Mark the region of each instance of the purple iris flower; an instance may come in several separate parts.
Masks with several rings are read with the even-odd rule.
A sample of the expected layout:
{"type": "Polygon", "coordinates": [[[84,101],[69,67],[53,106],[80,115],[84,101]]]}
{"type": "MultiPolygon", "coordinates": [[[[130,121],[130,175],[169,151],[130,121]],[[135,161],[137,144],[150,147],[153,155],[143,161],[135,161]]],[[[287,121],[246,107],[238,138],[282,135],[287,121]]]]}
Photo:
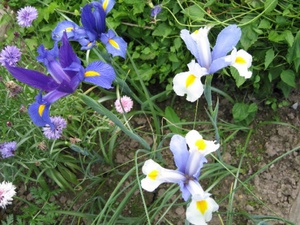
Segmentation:
{"type": "Polygon", "coordinates": [[[66,32],[65,32],[62,38],[62,46],[57,47],[57,42],[52,50],[45,49],[43,45],[38,48],[39,55],[36,59],[43,63],[51,76],[48,76],[37,71],[27,69],[18,67],[12,67],[6,64],[7,70],[18,80],[33,87],[41,90],[36,98],[36,102],[31,105],[28,110],[30,116],[33,122],[38,126],[45,126],[47,123],[52,129],[56,129],[54,125],[51,121],[49,112],[51,104],[61,98],[73,93],[82,81],[88,82],[104,88],[111,88],[111,85],[116,76],[113,68],[108,64],[98,61],[91,63],[85,68],[81,66],[81,62],[73,50],[68,40],[66,32]],[[42,95],[43,90],[46,94],[42,95]]]}
{"type": "Polygon", "coordinates": [[[105,22],[106,17],[106,13],[103,8],[101,4],[98,2],[93,2],[89,4],[86,4],[82,9],[81,17],[81,21],[83,25],[83,27],[86,31],[87,35],[91,41],[95,40],[100,39],[102,33],[104,33],[106,28],[106,20],[105,22]]]}
{"type": "Polygon", "coordinates": [[[114,32],[110,29],[106,34],[106,15],[112,8],[115,3],[115,0],[102,0],[98,2],[92,2],[84,6],[81,11],[81,21],[83,26],[81,27],[74,23],[70,21],[66,21],[60,22],[52,32],[52,39],[56,41],[60,41],[62,37],[63,32],[67,32],[67,36],[69,40],[73,40],[79,42],[81,46],[81,50],[86,50],[90,49],[95,46],[96,42],[99,40],[106,45],[107,51],[114,56],[120,56],[124,58],[126,54],[127,44],[121,37],[117,37],[114,32]]]}

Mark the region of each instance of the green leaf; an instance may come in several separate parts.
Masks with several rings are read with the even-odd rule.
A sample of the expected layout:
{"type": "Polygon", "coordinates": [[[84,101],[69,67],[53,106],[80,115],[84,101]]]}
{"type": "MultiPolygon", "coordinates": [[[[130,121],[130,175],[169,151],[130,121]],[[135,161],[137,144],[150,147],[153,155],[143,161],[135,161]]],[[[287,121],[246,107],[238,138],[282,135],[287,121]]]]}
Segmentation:
{"type": "Polygon", "coordinates": [[[107,109],[102,105],[101,105],[93,99],[85,95],[81,95],[82,100],[89,106],[94,110],[100,114],[107,116],[111,121],[115,123],[123,132],[131,138],[137,141],[144,147],[148,150],[150,150],[151,149],[148,143],[142,138],[138,135],[129,130],[128,129],[112,112],[107,109]]]}
{"type": "Polygon", "coordinates": [[[286,82],[280,81],[277,85],[276,87],[281,90],[285,98],[288,98],[292,89],[293,88],[285,83],[286,82]]]}
{"type": "Polygon", "coordinates": [[[198,20],[202,20],[205,14],[203,10],[203,8],[202,10],[199,6],[195,5],[193,5],[189,7],[184,10],[184,14],[192,19],[196,21],[198,20]]]}
{"type": "MultiPolygon", "coordinates": [[[[247,25],[243,27],[242,28],[242,36],[241,41],[240,39],[242,45],[245,49],[246,50],[258,40],[258,34],[255,30],[257,25],[257,23],[253,22],[252,23],[247,25]]],[[[242,22],[246,22],[252,18],[247,18],[247,21],[246,19],[242,22]]]]}
{"type": "Polygon", "coordinates": [[[270,64],[274,59],[275,58],[274,51],[272,48],[270,49],[266,52],[265,59],[265,69],[267,69],[270,64]]]}
{"type": "Polygon", "coordinates": [[[167,106],[165,110],[165,116],[167,120],[168,125],[169,123],[169,128],[173,133],[180,134],[182,133],[182,129],[181,131],[182,126],[180,125],[178,125],[181,121],[177,114],[176,113],[171,107],[167,106]]]}
{"type": "Polygon", "coordinates": [[[164,23],[160,23],[162,24],[159,24],[152,34],[154,36],[159,36],[164,37],[164,38],[168,36],[172,31],[171,27],[164,23]]]}
{"type": "Polygon", "coordinates": [[[289,46],[289,47],[293,47],[292,46],[294,42],[294,37],[291,31],[290,30],[286,30],[282,33],[284,33],[285,39],[289,46]]]}
{"type": "Polygon", "coordinates": [[[266,19],[262,19],[259,24],[258,28],[263,29],[270,29],[272,25],[271,25],[270,21],[266,19]]]}
{"type": "Polygon", "coordinates": [[[244,125],[249,125],[253,120],[255,116],[258,109],[257,105],[255,103],[251,103],[250,105],[243,103],[235,103],[233,107],[232,112],[234,120],[236,123],[240,123],[244,125]]]}
{"type": "Polygon", "coordinates": [[[283,70],[280,75],[281,80],[286,84],[290,86],[295,88],[296,86],[295,79],[295,75],[294,71],[290,70],[283,70]]]}
{"type": "Polygon", "coordinates": [[[294,67],[297,73],[300,65],[300,31],[298,31],[294,40],[292,47],[291,47],[288,49],[287,60],[290,63],[294,62],[294,67]]]}
{"type": "Polygon", "coordinates": [[[237,88],[238,87],[240,87],[246,80],[244,77],[240,76],[240,75],[237,69],[231,66],[230,69],[231,74],[235,80],[237,88]]]}
{"type": "Polygon", "coordinates": [[[265,14],[266,13],[268,13],[274,10],[278,3],[278,0],[266,0],[264,3],[265,14]]]}

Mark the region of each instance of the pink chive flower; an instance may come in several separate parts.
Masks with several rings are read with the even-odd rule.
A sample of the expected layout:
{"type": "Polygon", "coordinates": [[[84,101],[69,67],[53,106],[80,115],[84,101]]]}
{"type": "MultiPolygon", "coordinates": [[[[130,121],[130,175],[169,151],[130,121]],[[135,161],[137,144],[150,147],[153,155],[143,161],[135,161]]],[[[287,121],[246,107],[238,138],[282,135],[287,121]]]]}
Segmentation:
{"type": "Polygon", "coordinates": [[[48,124],[44,127],[43,128],[43,133],[46,138],[52,140],[50,139],[54,140],[58,139],[62,136],[62,132],[65,127],[66,129],[67,124],[66,120],[63,118],[59,116],[54,116],[56,117],[50,117],[51,122],[54,126],[54,129],[51,128],[48,124]]]}
{"type": "Polygon", "coordinates": [[[9,66],[15,66],[18,61],[19,61],[21,56],[21,52],[20,49],[15,46],[7,46],[1,51],[0,56],[0,62],[2,66],[5,66],[6,62],[9,66]]]}
{"type": "Polygon", "coordinates": [[[133,105],[133,102],[131,98],[125,95],[125,96],[122,97],[117,99],[115,102],[115,107],[117,112],[122,113],[128,112],[132,109],[133,105]]]}
{"type": "Polygon", "coordinates": [[[13,199],[12,198],[16,193],[15,189],[16,187],[10,182],[2,181],[4,182],[0,183],[0,207],[2,208],[6,208],[7,205],[11,204],[13,199]]]}
{"type": "Polygon", "coordinates": [[[31,6],[27,6],[25,7],[20,9],[17,13],[17,20],[18,24],[22,27],[30,27],[32,24],[33,20],[34,20],[38,17],[38,13],[37,9],[31,6]]]}

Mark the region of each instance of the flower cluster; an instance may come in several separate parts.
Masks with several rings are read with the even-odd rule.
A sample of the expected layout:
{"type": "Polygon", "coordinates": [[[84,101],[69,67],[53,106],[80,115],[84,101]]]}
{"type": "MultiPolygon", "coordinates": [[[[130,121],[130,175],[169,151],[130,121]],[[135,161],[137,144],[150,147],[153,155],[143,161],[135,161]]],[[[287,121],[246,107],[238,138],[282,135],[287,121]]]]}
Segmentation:
{"type": "Polygon", "coordinates": [[[54,130],[53,128],[52,130],[48,124],[44,127],[43,126],[43,131],[44,135],[47,139],[54,140],[59,139],[61,137],[63,129],[67,127],[67,123],[65,119],[59,116],[54,116],[56,117],[50,117],[51,122],[54,126],[54,130]]]}
{"type": "Polygon", "coordinates": [[[81,11],[81,19],[82,27],[73,22],[69,21],[64,21],[60,22],[52,32],[52,39],[55,41],[60,41],[65,31],[69,40],[77,41],[82,45],[81,49],[84,50],[91,49],[96,43],[99,39],[106,47],[107,51],[114,56],[120,56],[125,58],[126,54],[127,44],[121,37],[116,36],[113,30],[109,30],[105,34],[106,26],[106,14],[113,8],[115,1],[113,0],[101,0],[98,2],[92,2],[84,6],[81,11]]]}
{"type": "Polygon", "coordinates": [[[6,158],[14,156],[14,153],[16,149],[17,145],[18,144],[14,141],[10,142],[5,142],[0,144],[0,151],[2,158],[6,158]]]}
{"type": "Polygon", "coordinates": [[[38,17],[38,13],[37,9],[31,6],[27,6],[25,7],[20,9],[17,13],[17,20],[18,24],[22,27],[29,27],[31,26],[33,21],[38,17]]]}
{"type": "Polygon", "coordinates": [[[37,60],[43,63],[51,76],[48,76],[40,72],[19,67],[13,67],[7,64],[5,66],[8,71],[18,80],[35,88],[40,89],[40,93],[36,96],[36,102],[31,105],[28,109],[29,114],[33,122],[38,126],[44,126],[48,124],[52,130],[55,130],[55,126],[51,120],[49,113],[51,104],[61,98],[73,93],[77,88],[81,82],[87,82],[107,89],[111,88],[112,83],[116,76],[113,67],[110,65],[101,61],[96,61],[91,63],[85,68],[81,65],[81,61],[73,50],[67,38],[66,31],[62,38],[62,44],[59,48],[57,42],[51,50],[46,50],[42,44],[38,49],[39,56],[38,54],[37,60]],[[42,95],[43,90],[46,94],[42,95]]]}
{"type": "Polygon", "coordinates": [[[115,104],[116,111],[120,113],[125,113],[129,112],[132,108],[133,106],[133,102],[131,98],[125,95],[125,96],[122,97],[117,99],[114,104],[115,104]]]}
{"type": "Polygon", "coordinates": [[[2,208],[6,208],[7,205],[11,204],[12,200],[13,200],[12,198],[16,193],[15,189],[16,187],[10,182],[2,181],[4,182],[0,183],[0,207],[2,208]]]}
{"type": "Polygon", "coordinates": [[[6,66],[4,65],[7,64],[11,66],[16,66],[16,63],[20,60],[21,54],[21,53],[20,49],[15,46],[7,46],[1,51],[0,56],[0,62],[2,66],[6,66]]]}
{"type": "Polygon", "coordinates": [[[230,25],[222,30],[217,37],[216,43],[212,50],[210,48],[210,43],[208,39],[208,34],[210,27],[201,28],[191,34],[187,29],[182,30],[180,36],[184,41],[188,49],[196,59],[197,63],[193,59],[188,65],[189,71],[180,73],[175,76],[173,80],[173,88],[176,94],[180,96],[187,94],[187,100],[193,102],[200,98],[203,93],[204,88],[200,78],[206,75],[212,74],[228,66],[232,66],[236,68],[241,76],[245,78],[249,78],[252,76],[252,72],[248,70],[252,62],[252,56],[244,50],[237,51],[235,47],[241,36],[241,29],[234,25],[230,25]],[[226,55],[231,51],[232,51],[230,55],[226,55]]]}
{"type": "Polygon", "coordinates": [[[179,135],[174,135],[171,140],[170,145],[170,149],[174,155],[174,159],[177,170],[166,169],[162,167],[157,163],[152,160],[147,160],[143,166],[142,170],[146,177],[140,181],[143,189],[150,192],[154,191],[159,185],[166,182],[169,183],[175,183],[179,184],[183,199],[187,202],[191,197],[191,202],[186,211],[187,220],[191,223],[195,224],[204,225],[212,219],[212,212],[218,211],[219,205],[211,198],[209,193],[205,192],[198,181],[200,174],[200,170],[207,161],[205,157],[208,154],[215,151],[219,148],[219,145],[213,141],[204,140],[200,134],[195,130],[191,130],[185,137],[185,138],[179,135]]]}

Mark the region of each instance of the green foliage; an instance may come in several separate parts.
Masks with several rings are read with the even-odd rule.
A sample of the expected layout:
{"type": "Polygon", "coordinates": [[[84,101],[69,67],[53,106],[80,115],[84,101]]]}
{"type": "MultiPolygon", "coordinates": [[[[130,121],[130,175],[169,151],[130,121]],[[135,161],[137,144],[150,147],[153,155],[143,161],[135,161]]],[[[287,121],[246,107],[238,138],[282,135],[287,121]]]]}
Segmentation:
{"type": "Polygon", "coordinates": [[[241,103],[235,103],[233,107],[232,112],[235,123],[247,126],[252,122],[255,117],[256,113],[258,109],[257,104],[253,103],[249,104],[241,103]]]}
{"type": "Polygon", "coordinates": [[[59,209],[59,205],[58,204],[54,202],[50,202],[50,197],[53,196],[57,195],[60,191],[61,190],[46,191],[41,188],[40,188],[33,187],[29,189],[31,195],[34,200],[34,204],[29,204],[29,207],[24,207],[22,208],[23,214],[18,217],[24,220],[27,218],[29,223],[34,225],[45,224],[56,224],[58,214],[54,211],[59,209]]]}

